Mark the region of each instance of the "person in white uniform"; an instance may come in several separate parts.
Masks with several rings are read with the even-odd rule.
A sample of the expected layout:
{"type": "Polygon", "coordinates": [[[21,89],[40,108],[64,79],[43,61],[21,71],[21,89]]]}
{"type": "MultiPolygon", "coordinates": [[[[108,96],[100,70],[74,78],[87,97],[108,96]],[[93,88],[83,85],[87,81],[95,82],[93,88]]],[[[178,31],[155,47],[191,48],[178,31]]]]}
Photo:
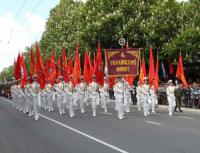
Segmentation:
{"type": "Polygon", "coordinates": [[[39,113],[38,113],[40,106],[41,108],[40,95],[40,86],[38,82],[37,81],[37,75],[35,75],[37,74],[33,75],[33,82],[31,86],[31,94],[33,98],[33,111],[34,119],[37,120],[39,119],[39,113]]]}
{"type": "Polygon", "coordinates": [[[126,80],[123,79],[125,90],[124,99],[125,109],[126,113],[130,112],[130,106],[132,101],[131,98],[131,91],[130,93],[131,88],[129,84],[126,80]]]}
{"type": "Polygon", "coordinates": [[[141,107],[142,103],[141,98],[141,84],[138,80],[136,90],[137,106],[138,111],[141,111],[141,107]]]}
{"type": "Polygon", "coordinates": [[[169,80],[168,83],[168,87],[166,89],[168,103],[168,107],[169,115],[172,116],[172,113],[174,109],[176,104],[175,99],[175,86],[173,84],[172,80],[169,80]]]}
{"type": "Polygon", "coordinates": [[[105,113],[107,113],[107,104],[109,101],[109,95],[108,91],[109,87],[108,89],[109,85],[108,87],[108,81],[107,77],[104,77],[104,83],[103,87],[100,87],[101,102],[102,108],[103,108],[105,113]]]}
{"type": "Polygon", "coordinates": [[[89,88],[90,99],[92,106],[92,112],[94,118],[96,115],[96,108],[99,104],[99,86],[97,82],[96,81],[96,77],[94,74],[92,77],[92,81],[89,85],[89,86],[88,90],[89,88]]]}
{"type": "Polygon", "coordinates": [[[151,107],[152,113],[157,113],[155,111],[155,107],[158,103],[158,100],[154,85],[155,83],[155,78],[152,82],[151,86],[150,87],[150,93],[151,103],[151,107]]]}
{"type": "Polygon", "coordinates": [[[49,80],[46,81],[45,90],[46,94],[47,98],[46,96],[47,102],[47,108],[49,112],[53,111],[53,88],[49,81],[49,80]]]}
{"type": "Polygon", "coordinates": [[[150,87],[148,83],[148,78],[146,77],[145,76],[143,80],[144,82],[144,83],[141,87],[141,98],[143,106],[143,108],[144,116],[148,116],[149,114],[149,108],[151,103],[150,92],[150,87]]]}
{"type": "Polygon", "coordinates": [[[118,114],[118,118],[121,120],[122,119],[124,119],[125,108],[124,101],[125,87],[123,83],[123,81],[121,76],[118,76],[117,79],[117,83],[115,85],[115,96],[117,107],[118,114]]]}

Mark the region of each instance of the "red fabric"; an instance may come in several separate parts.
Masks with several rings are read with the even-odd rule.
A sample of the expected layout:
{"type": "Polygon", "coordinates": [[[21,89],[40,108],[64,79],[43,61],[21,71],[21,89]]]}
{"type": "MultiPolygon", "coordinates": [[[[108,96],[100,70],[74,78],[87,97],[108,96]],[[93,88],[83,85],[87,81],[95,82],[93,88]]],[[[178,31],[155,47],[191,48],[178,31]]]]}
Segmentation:
{"type": "Polygon", "coordinates": [[[45,72],[45,77],[47,81],[49,78],[49,74],[50,60],[52,59],[47,59],[46,61],[45,72]]]}
{"type": "Polygon", "coordinates": [[[95,68],[96,74],[95,72],[96,76],[96,79],[97,83],[101,86],[103,86],[104,82],[104,75],[103,66],[102,55],[100,45],[98,45],[97,53],[96,64],[96,70],[95,68]]]}
{"type": "Polygon", "coordinates": [[[93,61],[93,68],[92,75],[95,75],[96,73],[96,69],[97,57],[95,53],[93,61]]]}
{"type": "Polygon", "coordinates": [[[52,86],[53,85],[54,85],[56,78],[56,67],[55,60],[54,51],[52,51],[51,57],[49,65],[49,72],[50,70],[49,75],[49,80],[52,86]]]}
{"type": "Polygon", "coordinates": [[[17,60],[15,64],[15,70],[14,71],[15,79],[18,80],[21,78],[20,66],[20,62],[21,58],[20,54],[18,54],[17,60]]]}
{"type": "Polygon", "coordinates": [[[174,67],[172,63],[170,63],[169,66],[169,72],[170,76],[172,74],[174,74],[174,67]]]}
{"type": "Polygon", "coordinates": [[[40,88],[43,89],[44,89],[45,85],[45,72],[43,59],[41,57],[39,47],[37,43],[36,44],[36,71],[38,78],[38,83],[40,84],[40,88]]]}
{"type": "Polygon", "coordinates": [[[178,67],[177,66],[176,77],[181,80],[184,87],[188,88],[188,85],[186,80],[185,77],[183,65],[182,56],[180,52],[178,67]]]}
{"type": "Polygon", "coordinates": [[[135,76],[127,76],[123,78],[130,84],[128,85],[132,86],[133,85],[134,77],[135,76]]]}
{"type": "Polygon", "coordinates": [[[76,48],[75,59],[73,73],[73,80],[74,86],[79,83],[80,83],[81,71],[80,63],[79,52],[79,46],[77,43],[76,48]]]}
{"type": "Polygon", "coordinates": [[[26,85],[28,76],[27,73],[26,67],[24,61],[23,54],[20,59],[22,59],[20,61],[20,65],[21,79],[21,86],[24,87],[26,85]]]}
{"type": "Polygon", "coordinates": [[[57,78],[61,76],[62,76],[61,69],[61,64],[60,57],[58,57],[57,65],[58,67],[57,74],[57,78]]]}
{"type": "Polygon", "coordinates": [[[115,83],[116,77],[109,77],[108,81],[109,87],[110,88],[112,88],[115,83]]]}
{"type": "Polygon", "coordinates": [[[84,58],[84,76],[85,82],[89,83],[88,84],[92,82],[91,66],[90,58],[87,50],[86,50],[84,58]]]}
{"type": "Polygon", "coordinates": [[[139,79],[140,83],[143,83],[143,78],[146,77],[146,74],[145,61],[143,57],[142,62],[140,68],[140,72],[139,79]]]}
{"type": "Polygon", "coordinates": [[[65,47],[63,47],[62,54],[62,68],[64,80],[65,82],[69,82],[69,74],[68,69],[67,58],[66,51],[65,47]]]}
{"type": "Polygon", "coordinates": [[[154,88],[156,92],[158,89],[159,81],[159,77],[158,70],[159,64],[158,55],[157,55],[156,68],[155,77],[154,88]]]}
{"type": "Polygon", "coordinates": [[[73,73],[73,61],[71,56],[68,62],[68,71],[69,75],[72,75],[73,73]]]}
{"type": "Polygon", "coordinates": [[[154,62],[152,50],[151,46],[150,49],[150,59],[149,72],[149,84],[152,84],[154,79],[155,79],[155,75],[154,62]]]}
{"type": "Polygon", "coordinates": [[[34,55],[32,50],[31,48],[30,55],[31,53],[30,58],[30,82],[33,82],[32,77],[35,73],[36,75],[36,69],[34,55]]]}

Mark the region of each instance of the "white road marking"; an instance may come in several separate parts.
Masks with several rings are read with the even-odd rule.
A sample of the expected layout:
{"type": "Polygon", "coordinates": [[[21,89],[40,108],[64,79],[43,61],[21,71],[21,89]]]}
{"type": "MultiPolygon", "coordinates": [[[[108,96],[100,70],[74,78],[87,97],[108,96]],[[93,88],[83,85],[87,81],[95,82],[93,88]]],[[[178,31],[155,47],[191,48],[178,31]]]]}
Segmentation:
{"type": "Polygon", "coordinates": [[[148,121],[146,121],[144,122],[152,124],[162,126],[162,124],[160,123],[148,121]]]}
{"type": "Polygon", "coordinates": [[[195,119],[191,117],[179,116],[180,118],[191,119],[189,120],[193,120],[195,119]]]}
{"type": "MultiPolygon", "coordinates": [[[[90,139],[106,146],[121,153],[129,153],[129,152],[124,150],[120,148],[110,144],[106,142],[94,137],[83,132],[67,125],[53,119],[41,114],[39,114],[40,116],[59,125],[64,127],[81,135],[86,137],[90,139]]],[[[5,99],[1,97],[0,98],[12,104],[13,103],[9,100],[5,99]]]]}
{"type": "Polygon", "coordinates": [[[105,114],[112,115],[112,113],[104,112],[101,113],[105,114]]]}

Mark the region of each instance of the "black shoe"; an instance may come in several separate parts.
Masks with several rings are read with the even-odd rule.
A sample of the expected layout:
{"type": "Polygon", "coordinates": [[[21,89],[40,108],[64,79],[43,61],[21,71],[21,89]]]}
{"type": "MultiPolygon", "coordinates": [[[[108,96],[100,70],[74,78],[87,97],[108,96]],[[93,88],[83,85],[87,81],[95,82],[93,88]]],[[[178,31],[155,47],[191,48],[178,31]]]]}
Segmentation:
{"type": "Polygon", "coordinates": [[[180,110],[180,112],[183,112],[183,110],[180,110]]]}

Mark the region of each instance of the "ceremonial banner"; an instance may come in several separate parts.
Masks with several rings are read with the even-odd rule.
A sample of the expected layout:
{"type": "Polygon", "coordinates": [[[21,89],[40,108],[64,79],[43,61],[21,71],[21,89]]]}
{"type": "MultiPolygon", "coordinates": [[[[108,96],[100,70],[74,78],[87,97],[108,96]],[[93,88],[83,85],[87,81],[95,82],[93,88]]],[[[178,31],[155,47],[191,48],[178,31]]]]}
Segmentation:
{"type": "Polygon", "coordinates": [[[108,71],[108,75],[111,76],[134,76],[138,75],[138,70],[140,55],[140,49],[135,48],[131,48],[129,49],[105,49],[105,56],[106,64],[108,71]]]}

